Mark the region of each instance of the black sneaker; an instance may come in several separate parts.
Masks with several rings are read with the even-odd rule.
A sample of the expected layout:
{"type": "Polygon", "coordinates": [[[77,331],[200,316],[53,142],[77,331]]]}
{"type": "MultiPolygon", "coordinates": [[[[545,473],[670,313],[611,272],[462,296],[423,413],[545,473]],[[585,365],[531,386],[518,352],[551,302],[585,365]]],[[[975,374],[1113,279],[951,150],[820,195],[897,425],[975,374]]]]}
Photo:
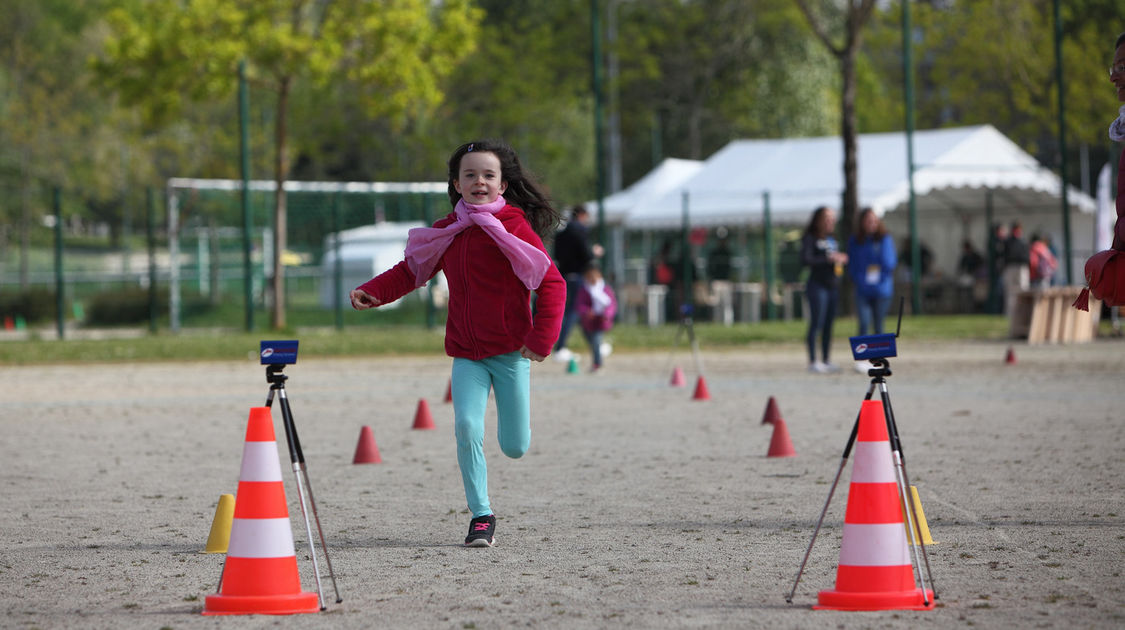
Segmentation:
{"type": "Polygon", "coordinates": [[[469,531],[464,544],[469,547],[491,547],[494,543],[494,534],[496,521],[495,515],[489,515],[473,518],[470,523],[469,531]]]}

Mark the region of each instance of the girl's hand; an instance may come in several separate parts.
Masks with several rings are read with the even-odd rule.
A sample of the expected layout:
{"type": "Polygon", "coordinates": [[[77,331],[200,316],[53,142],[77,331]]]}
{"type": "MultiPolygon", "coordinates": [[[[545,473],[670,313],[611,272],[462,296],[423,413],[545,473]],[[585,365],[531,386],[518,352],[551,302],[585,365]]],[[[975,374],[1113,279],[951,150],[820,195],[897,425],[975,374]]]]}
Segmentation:
{"type": "Polygon", "coordinates": [[[378,299],[359,289],[355,289],[350,292],[350,297],[353,308],[357,310],[364,310],[378,306],[382,303],[378,299]]]}
{"type": "Polygon", "coordinates": [[[520,348],[520,352],[521,356],[525,358],[539,362],[541,362],[546,358],[530,350],[526,345],[520,348]]]}

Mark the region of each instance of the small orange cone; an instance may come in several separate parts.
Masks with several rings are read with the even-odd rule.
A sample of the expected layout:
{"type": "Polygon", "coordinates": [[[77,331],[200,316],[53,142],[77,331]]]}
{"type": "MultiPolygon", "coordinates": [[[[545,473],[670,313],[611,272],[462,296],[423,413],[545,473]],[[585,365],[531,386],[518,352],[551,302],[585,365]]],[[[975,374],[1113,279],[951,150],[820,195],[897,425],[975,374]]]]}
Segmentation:
{"type": "Polygon", "coordinates": [[[673,371],[670,381],[670,386],[675,387],[681,387],[686,384],[684,374],[682,370],[679,366],[676,366],[673,371]]]}
{"type": "Polygon", "coordinates": [[[779,417],[772,423],[774,426],[770,444],[766,457],[790,457],[797,456],[784,420],[779,417]]]}
{"type": "Polygon", "coordinates": [[[815,609],[838,610],[928,610],[934,608],[934,596],[928,588],[925,594],[916,585],[908,548],[900,495],[892,458],[882,400],[866,400],[862,403],[855,445],[854,461],[844,522],[835,589],[820,591],[815,609]]]}
{"type": "Polygon", "coordinates": [[[353,464],[382,463],[381,456],[374,438],[373,432],[370,426],[362,426],[353,460],[353,464]]]}
{"type": "Polygon", "coordinates": [[[1015,354],[1014,349],[1010,346],[1007,351],[1005,359],[1005,364],[1014,364],[1017,362],[1015,354]]]}
{"type": "Polygon", "coordinates": [[[419,400],[412,428],[418,430],[429,430],[436,429],[429,407],[428,403],[424,398],[419,400]]]}
{"type": "Polygon", "coordinates": [[[768,451],[766,457],[791,457],[797,455],[792,444],[786,424],[782,418],[775,399],[772,395],[769,399],[763,415],[762,424],[770,424],[774,427],[768,451]]]}
{"type": "Polygon", "coordinates": [[[710,400],[710,395],[704,378],[701,374],[697,380],[696,387],[693,396],[693,400],[710,400]]]}
{"type": "Polygon", "coordinates": [[[15,327],[15,322],[11,316],[4,316],[4,330],[13,330],[15,327]]]}
{"type": "Polygon", "coordinates": [[[254,407],[250,411],[228,548],[218,593],[206,597],[202,615],[313,613],[319,610],[318,593],[302,592],[273,425],[269,407],[254,407]]]}
{"type": "Polygon", "coordinates": [[[445,403],[451,403],[452,401],[451,382],[451,378],[447,385],[447,389],[444,396],[443,401],[445,403]]]}
{"type": "Polygon", "coordinates": [[[767,405],[762,418],[762,424],[773,424],[782,419],[779,410],[778,406],[774,397],[770,396],[768,400],[767,405]]]}

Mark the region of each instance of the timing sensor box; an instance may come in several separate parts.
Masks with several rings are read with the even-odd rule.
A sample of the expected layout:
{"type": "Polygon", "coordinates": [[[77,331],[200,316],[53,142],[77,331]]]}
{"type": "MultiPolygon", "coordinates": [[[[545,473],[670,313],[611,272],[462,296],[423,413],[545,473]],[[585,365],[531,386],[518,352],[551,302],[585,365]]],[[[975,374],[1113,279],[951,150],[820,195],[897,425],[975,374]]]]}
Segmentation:
{"type": "Polygon", "coordinates": [[[897,355],[896,340],[896,335],[891,333],[873,335],[855,336],[849,338],[853,356],[857,360],[864,360],[893,357],[897,355]]]}
{"type": "Polygon", "coordinates": [[[278,340],[268,341],[261,341],[260,359],[262,365],[276,365],[274,364],[286,365],[295,364],[297,360],[298,348],[299,341],[295,340],[278,340]]]}

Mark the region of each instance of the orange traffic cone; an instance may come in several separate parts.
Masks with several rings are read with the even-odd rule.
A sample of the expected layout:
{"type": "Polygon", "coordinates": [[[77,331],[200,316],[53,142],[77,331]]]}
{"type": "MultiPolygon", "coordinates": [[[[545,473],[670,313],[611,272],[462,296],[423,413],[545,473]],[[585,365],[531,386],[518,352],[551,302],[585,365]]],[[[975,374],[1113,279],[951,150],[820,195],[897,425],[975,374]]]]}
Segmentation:
{"type": "Polygon", "coordinates": [[[762,424],[774,424],[781,419],[781,417],[778,406],[774,397],[770,396],[768,400],[767,405],[762,418],[762,424]]]}
{"type": "Polygon", "coordinates": [[[1017,362],[1015,354],[1014,349],[1010,346],[1007,351],[1005,359],[1005,364],[1014,364],[1017,362]]]}
{"type": "Polygon", "coordinates": [[[796,455],[786,424],[780,417],[773,423],[774,427],[769,448],[767,453],[767,457],[792,457],[796,455]]]}
{"type": "Polygon", "coordinates": [[[424,399],[420,399],[417,408],[412,429],[420,430],[429,430],[436,429],[429,407],[428,402],[424,399]]]}
{"type": "Polygon", "coordinates": [[[682,370],[679,366],[676,366],[673,371],[670,381],[670,386],[675,387],[680,387],[686,385],[684,374],[682,370]]]}
{"type": "Polygon", "coordinates": [[[12,330],[15,328],[15,324],[14,319],[10,316],[4,316],[4,330],[12,330]]]}
{"type": "Polygon", "coordinates": [[[382,459],[373,435],[373,432],[370,426],[362,426],[352,464],[382,463],[382,459]]]}
{"type": "Polygon", "coordinates": [[[791,457],[796,455],[787,427],[779,411],[775,398],[771,396],[768,401],[761,424],[770,424],[774,427],[768,451],[766,457],[791,457]]]}
{"type": "Polygon", "coordinates": [[[448,382],[447,387],[443,400],[444,403],[451,403],[452,401],[451,382],[451,378],[448,382]]]}
{"type": "Polygon", "coordinates": [[[697,380],[696,387],[693,396],[693,400],[710,400],[710,395],[704,378],[701,374],[697,380]]]}
{"type": "Polygon", "coordinates": [[[927,589],[926,593],[916,586],[908,548],[900,495],[893,464],[882,400],[866,400],[862,403],[855,445],[854,462],[844,523],[835,589],[820,591],[815,609],[842,610],[928,610],[934,607],[933,593],[927,589]]]}
{"type": "Polygon", "coordinates": [[[254,407],[250,412],[227,554],[218,593],[205,597],[204,615],[261,614],[288,614],[317,612],[319,608],[318,594],[302,592],[270,409],[266,407],[254,407]]]}

